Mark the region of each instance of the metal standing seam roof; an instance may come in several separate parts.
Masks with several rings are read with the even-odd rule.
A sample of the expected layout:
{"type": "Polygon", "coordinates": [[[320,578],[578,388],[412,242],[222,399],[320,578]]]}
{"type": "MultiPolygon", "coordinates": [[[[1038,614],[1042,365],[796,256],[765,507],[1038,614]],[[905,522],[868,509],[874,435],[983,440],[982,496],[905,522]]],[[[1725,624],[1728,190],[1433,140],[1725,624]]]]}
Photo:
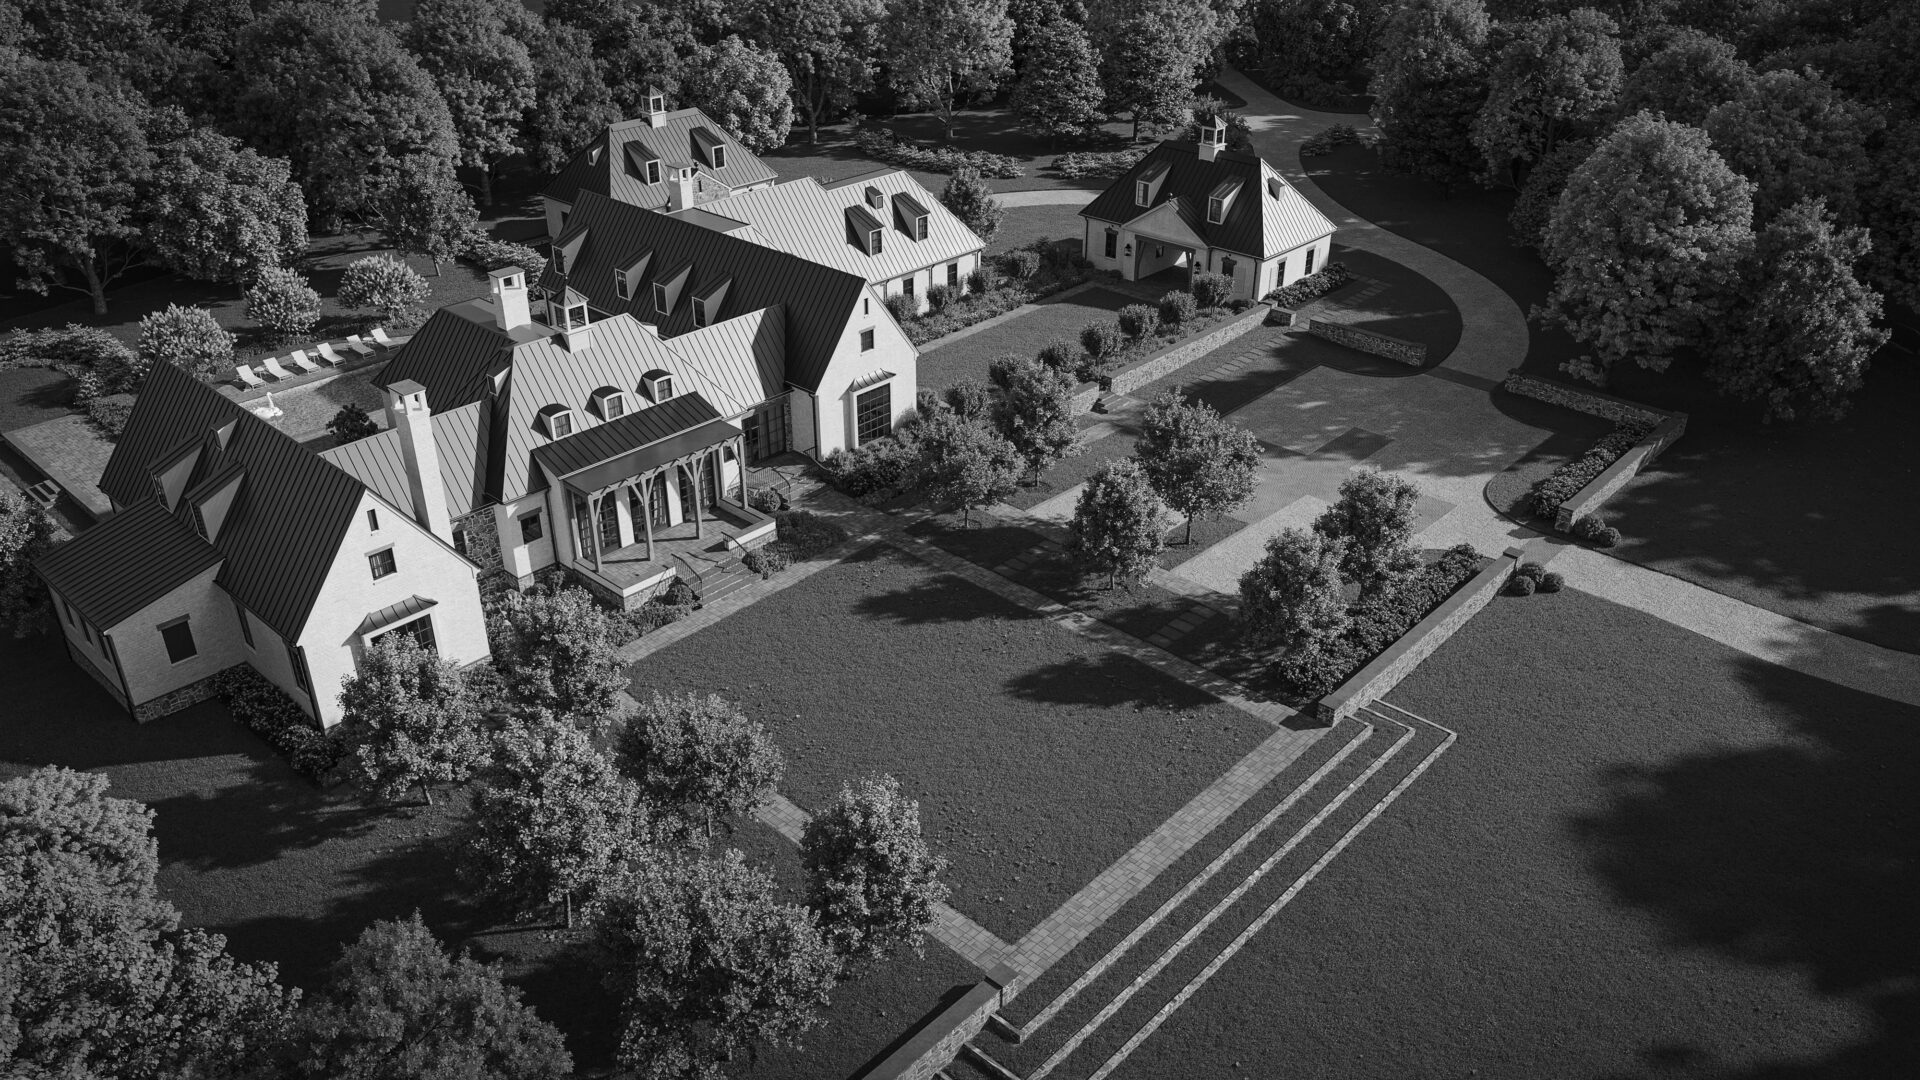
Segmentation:
{"type": "Polygon", "coordinates": [[[545,196],[574,205],[584,191],[651,209],[667,205],[674,182],[670,174],[674,168],[695,165],[700,172],[731,190],[776,179],[778,175],[697,107],[668,112],[663,126],[655,129],[645,117],[615,123],[569,161],[544,191],[545,196]],[[630,161],[628,144],[638,142],[662,163],[661,182],[649,184],[630,161]],[[705,154],[695,152],[695,130],[703,128],[726,150],[724,167],[709,168],[705,154]]]}
{"type": "Polygon", "coordinates": [[[414,595],[376,611],[368,616],[355,631],[356,635],[363,636],[394,624],[437,606],[437,600],[414,595]]]}
{"type": "MultiPolygon", "coordinates": [[[[487,402],[473,402],[448,412],[434,412],[430,418],[448,515],[458,520],[483,502],[484,456],[490,440],[487,402]]],[[[402,509],[412,510],[411,485],[407,477],[401,431],[391,428],[378,434],[323,451],[320,456],[352,475],[376,493],[402,509]]]]}
{"type": "Polygon", "coordinates": [[[568,437],[536,447],[533,452],[549,478],[567,476],[721,418],[719,413],[697,392],[675,396],[667,401],[589,428],[568,437]]]}
{"type": "Polygon", "coordinates": [[[1333,233],[1337,227],[1257,156],[1243,151],[1221,150],[1212,163],[1200,160],[1196,142],[1170,140],[1161,143],[1081,210],[1081,216],[1116,224],[1131,222],[1167,201],[1179,202],[1181,216],[1208,245],[1260,259],[1272,258],[1333,233]],[[1221,224],[1207,222],[1204,210],[1206,198],[1224,182],[1236,178],[1244,181],[1239,194],[1231,201],[1221,224]],[[1151,207],[1139,207],[1135,197],[1135,183],[1160,171],[1167,172],[1151,207]],[[1280,185],[1278,198],[1271,194],[1265,181],[1276,178],[1280,185]]]}
{"type": "Polygon", "coordinates": [[[337,554],[338,547],[366,490],[359,480],[310,451],[238,403],[171,364],[154,365],[100,482],[101,489],[126,512],[155,501],[148,474],[151,463],[185,437],[233,425],[223,452],[214,440],[205,440],[189,488],[232,461],[244,467],[247,476],[211,546],[225,558],[218,582],[250,611],[287,640],[297,640],[337,554]]]}
{"type": "Polygon", "coordinates": [[[869,284],[863,277],[730,234],[587,193],[573,208],[568,227],[556,243],[586,238],[565,275],[551,262],[539,285],[549,294],[571,286],[584,294],[598,311],[629,314],[641,322],[657,326],[669,341],[698,328],[690,298],[721,277],[734,279],[718,315],[720,319],[777,306],[784,307],[786,357],[784,383],[816,392],[869,284]],[[671,314],[662,317],[653,310],[652,277],[633,288],[631,300],[619,297],[613,271],[630,266],[639,253],[653,251],[649,272],[691,260],[694,275],[671,314]]]}
{"type": "Polygon", "coordinates": [[[156,497],[114,515],[40,558],[35,565],[48,584],[97,629],[107,632],[183,583],[219,564],[226,557],[166,509],[156,497]]]}
{"type": "Polygon", "coordinates": [[[703,205],[706,210],[749,223],[766,244],[786,252],[858,275],[870,283],[882,282],[982,251],[985,243],[905,171],[883,170],[825,184],[809,177],[742,192],[703,205]],[[847,234],[847,218],[857,208],[886,232],[880,254],[870,255],[847,234]],[[896,208],[896,200],[904,198],[928,218],[928,239],[914,241],[896,208]],[[888,204],[877,212],[864,201],[864,190],[877,187],[888,204]]]}
{"type": "MultiPolygon", "coordinates": [[[[507,363],[517,342],[515,336],[497,327],[492,301],[473,300],[439,309],[427,320],[380,373],[378,381],[384,388],[409,379],[427,388],[427,405],[437,413],[448,412],[484,399],[492,390],[491,376],[507,363]]],[[[540,334],[552,332],[541,326],[540,334]]]]}

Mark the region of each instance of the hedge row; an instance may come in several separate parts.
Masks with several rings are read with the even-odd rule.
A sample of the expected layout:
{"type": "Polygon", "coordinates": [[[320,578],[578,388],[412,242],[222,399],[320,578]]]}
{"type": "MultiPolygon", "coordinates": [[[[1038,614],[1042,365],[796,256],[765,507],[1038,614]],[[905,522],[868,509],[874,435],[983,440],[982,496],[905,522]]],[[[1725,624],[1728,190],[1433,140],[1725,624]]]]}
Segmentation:
{"type": "Polygon", "coordinates": [[[1581,456],[1561,466],[1544,479],[1536,482],[1529,493],[1528,500],[1534,514],[1552,518],[1564,502],[1577,494],[1648,434],[1654,426],[1642,421],[1621,422],[1581,456]]]}
{"type": "Polygon", "coordinates": [[[1293,309],[1351,282],[1356,275],[1343,263],[1331,261],[1325,268],[1270,293],[1266,298],[1280,307],[1293,309]]]}
{"type": "Polygon", "coordinates": [[[1402,637],[1478,572],[1483,560],[1470,544],[1455,546],[1386,595],[1355,606],[1350,612],[1350,625],[1339,637],[1293,649],[1278,662],[1277,673],[1303,699],[1316,699],[1336,688],[1402,637]]]}
{"type": "Polygon", "coordinates": [[[1118,177],[1139,162],[1148,152],[1147,148],[1103,152],[1074,152],[1063,155],[1056,159],[1052,168],[1062,176],[1069,179],[1108,178],[1118,177]]]}
{"type": "Polygon", "coordinates": [[[213,676],[213,689],[234,717],[280,752],[297,772],[317,780],[332,768],[346,752],[340,743],[316,727],[312,719],[286,693],[248,665],[241,664],[213,676]]]}
{"type": "Polygon", "coordinates": [[[944,147],[928,147],[902,139],[889,129],[855,131],[854,139],[861,151],[870,157],[901,167],[934,172],[953,173],[967,167],[976,170],[982,177],[1006,179],[1024,176],[1024,169],[1013,157],[981,151],[965,151],[944,147]]]}

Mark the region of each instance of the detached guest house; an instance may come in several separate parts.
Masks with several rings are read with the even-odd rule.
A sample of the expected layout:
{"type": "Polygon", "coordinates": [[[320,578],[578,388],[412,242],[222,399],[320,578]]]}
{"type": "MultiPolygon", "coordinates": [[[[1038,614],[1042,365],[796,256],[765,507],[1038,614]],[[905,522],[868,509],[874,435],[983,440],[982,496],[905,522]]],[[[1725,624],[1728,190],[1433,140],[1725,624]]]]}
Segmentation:
{"type": "Polygon", "coordinates": [[[1085,251],[1098,268],[1117,271],[1127,280],[1165,279],[1169,288],[1184,288],[1195,272],[1216,272],[1233,278],[1232,298],[1257,299],[1327,265],[1334,224],[1286,181],[1271,164],[1253,154],[1225,149],[1226,126],[1216,118],[1197,142],[1163,141],[1080,212],[1086,220],[1085,251]]]}

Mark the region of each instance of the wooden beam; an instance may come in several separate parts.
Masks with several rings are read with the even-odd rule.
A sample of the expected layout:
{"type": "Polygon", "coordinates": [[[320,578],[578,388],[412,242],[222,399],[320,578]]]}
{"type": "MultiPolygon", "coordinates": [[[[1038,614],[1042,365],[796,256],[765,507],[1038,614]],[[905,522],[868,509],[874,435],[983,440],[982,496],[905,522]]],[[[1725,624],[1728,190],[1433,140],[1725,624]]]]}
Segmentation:
{"type": "Polygon", "coordinates": [[[651,524],[651,519],[653,486],[657,481],[659,474],[657,470],[641,478],[642,490],[642,515],[644,520],[645,536],[647,548],[647,559],[650,564],[655,558],[654,536],[651,524]]]}

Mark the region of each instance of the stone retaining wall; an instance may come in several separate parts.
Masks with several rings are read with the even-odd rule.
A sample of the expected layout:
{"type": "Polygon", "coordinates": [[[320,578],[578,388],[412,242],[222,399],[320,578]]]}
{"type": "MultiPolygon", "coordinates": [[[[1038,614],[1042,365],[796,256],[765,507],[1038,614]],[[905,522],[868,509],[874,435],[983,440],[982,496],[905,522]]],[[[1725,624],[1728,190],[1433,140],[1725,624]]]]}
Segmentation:
{"type": "Polygon", "coordinates": [[[1684,414],[1674,414],[1593,389],[1522,373],[1519,369],[1512,369],[1502,385],[1507,391],[1617,422],[1633,420],[1657,424],[1673,414],[1684,418],[1684,414]]]}
{"type": "Polygon", "coordinates": [[[1329,724],[1354,714],[1359,708],[1384,696],[1488,603],[1508,581],[1515,567],[1526,558],[1524,547],[1510,547],[1387,649],[1314,705],[1315,717],[1329,724]]]}
{"type": "Polygon", "coordinates": [[[859,1076],[857,1080],[931,1080],[954,1061],[964,1046],[985,1027],[993,1016],[1011,996],[1007,989],[1015,983],[1016,973],[1007,964],[1000,964],[986,978],[929,1019],[893,1052],[859,1076]]]}
{"type": "Polygon", "coordinates": [[[1685,414],[1675,414],[1668,417],[1578,492],[1561,504],[1556,513],[1555,528],[1563,532],[1571,532],[1574,522],[1598,512],[1611,497],[1624,487],[1685,431],[1685,414]]]}
{"type": "Polygon", "coordinates": [[[1306,332],[1339,345],[1413,366],[1423,366],[1427,357],[1427,348],[1424,343],[1409,341],[1344,323],[1322,319],[1310,319],[1306,325],[1306,332]]]}
{"type": "Polygon", "coordinates": [[[135,720],[142,723],[165,716],[215,697],[217,692],[213,681],[217,678],[217,674],[169,692],[133,707],[132,713],[135,720]]]}
{"type": "Polygon", "coordinates": [[[1153,383],[1229,342],[1259,327],[1268,317],[1272,305],[1258,301],[1244,313],[1192,339],[1175,343],[1160,351],[1122,367],[1111,377],[1111,390],[1103,391],[1098,382],[1080,383],[1071,399],[1075,414],[1088,412],[1104,393],[1124,394],[1153,383]]]}

